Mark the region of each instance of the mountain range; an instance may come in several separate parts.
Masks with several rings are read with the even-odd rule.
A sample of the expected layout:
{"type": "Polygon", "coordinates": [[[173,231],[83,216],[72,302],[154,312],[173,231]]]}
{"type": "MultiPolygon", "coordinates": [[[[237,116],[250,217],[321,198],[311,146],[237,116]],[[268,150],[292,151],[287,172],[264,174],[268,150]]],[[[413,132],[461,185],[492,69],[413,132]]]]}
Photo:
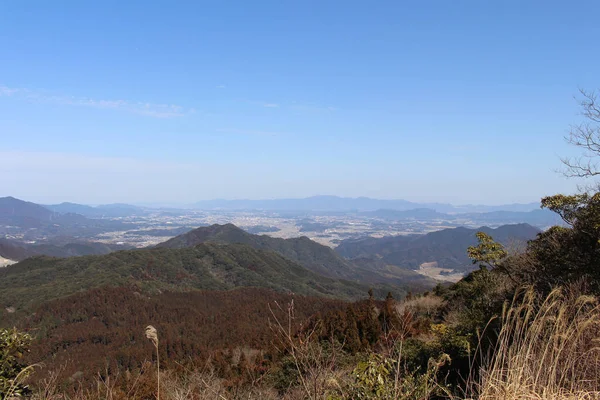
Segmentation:
{"type": "Polygon", "coordinates": [[[444,203],[417,203],[404,200],[390,200],[374,199],[366,197],[351,198],[335,196],[315,196],[307,198],[289,199],[252,200],[225,200],[221,199],[200,201],[192,206],[199,209],[216,210],[260,210],[283,211],[372,211],[380,209],[401,210],[408,210],[422,208],[429,208],[438,212],[451,213],[506,211],[526,212],[539,208],[540,203],[516,204],[511,204],[495,206],[477,205],[466,205],[456,206],[444,203]]]}
{"type": "Polygon", "coordinates": [[[409,269],[418,269],[423,263],[435,263],[438,267],[466,272],[474,268],[467,254],[466,248],[477,244],[476,233],[481,230],[491,236],[495,240],[510,248],[512,246],[523,246],[527,241],[535,238],[540,230],[528,224],[503,225],[495,229],[484,227],[473,229],[461,227],[441,230],[423,235],[394,236],[379,238],[367,238],[346,240],[342,241],[336,249],[337,253],[351,261],[357,259],[379,260],[387,264],[409,269]]]}
{"type": "Polygon", "coordinates": [[[476,221],[477,223],[502,224],[527,223],[538,227],[545,228],[556,225],[561,225],[564,223],[559,215],[547,209],[537,209],[529,211],[506,211],[474,212],[455,214],[443,213],[430,208],[420,208],[409,210],[400,210],[382,209],[366,212],[362,212],[361,215],[380,219],[388,221],[404,221],[408,220],[427,221],[443,220],[444,221],[455,221],[459,223],[462,221],[476,221]]]}

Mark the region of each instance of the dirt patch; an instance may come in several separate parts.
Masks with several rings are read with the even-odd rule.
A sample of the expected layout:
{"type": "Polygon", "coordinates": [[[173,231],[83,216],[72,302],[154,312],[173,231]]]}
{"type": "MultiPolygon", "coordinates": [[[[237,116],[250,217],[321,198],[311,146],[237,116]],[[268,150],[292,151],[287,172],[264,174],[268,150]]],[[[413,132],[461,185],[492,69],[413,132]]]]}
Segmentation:
{"type": "Polygon", "coordinates": [[[451,282],[456,282],[463,278],[463,273],[456,272],[452,269],[447,269],[438,267],[438,262],[428,262],[426,263],[422,263],[419,268],[416,272],[423,275],[437,280],[451,282]]]}

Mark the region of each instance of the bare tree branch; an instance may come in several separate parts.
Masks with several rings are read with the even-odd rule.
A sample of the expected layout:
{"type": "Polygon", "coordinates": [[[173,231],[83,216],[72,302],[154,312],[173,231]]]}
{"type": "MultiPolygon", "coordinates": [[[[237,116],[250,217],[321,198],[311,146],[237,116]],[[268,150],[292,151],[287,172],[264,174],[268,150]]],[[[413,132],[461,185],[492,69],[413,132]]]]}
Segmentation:
{"type": "Polygon", "coordinates": [[[600,106],[597,99],[597,92],[580,89],[581,98],[577,101],[582,109],[581,115],[585,117],[587,121],[580,124],[571,126],[569,133],[565,138],[567,142],[579,148],[583,149],[583,155],[578,158],[562,158],[561,160],[566,168],[563,172],[565,176],[569,177],[588,178],[600,175],[600,167],[597,160],[600,160],[600,106]]]}

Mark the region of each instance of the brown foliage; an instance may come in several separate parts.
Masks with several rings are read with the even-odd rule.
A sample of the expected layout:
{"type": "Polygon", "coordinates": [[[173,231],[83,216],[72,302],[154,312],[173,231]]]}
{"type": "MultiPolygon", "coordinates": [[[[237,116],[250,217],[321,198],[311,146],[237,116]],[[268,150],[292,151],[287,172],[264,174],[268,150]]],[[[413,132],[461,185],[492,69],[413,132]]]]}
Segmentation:
{"type": "MultiPolygon", "coordinates": [[[[56,366],[64,365],[60,379],[68,378],[72,382],[92,377],[100,370],[103,376],[115,376],[126,371],[137,371],[156,354],[151,343],[144,336],[144,328],[150,323],[157,327],[161,340],[160,352],[161,364],[167,369],[181,368],[181,365],[204,365],[208,359],[222,377],[234,379],[249,364],[259,372],[265,372],[274,335],[267,323],[271,315],[267,305],[276,302],[283,305],[294,299],[299,322],[320,311],[327,312],[342,308],[347,304],[341,301],[281,294],[265,289],[245,288],[228,291],[196,291],[184,293],[165,293],[147,298],[129,287],[96,289],[43,304],[36,313],[23,322],[21,327],[32,332],[38,338],[31,349],[30,359],[46,363],[46,373],[56,366]],[[253,359],[234,357],[235,348],[254,349],[259,351],[249,352],[253,359]]],[[[35,379],[46,378],[43,370],[35,379]]]]}

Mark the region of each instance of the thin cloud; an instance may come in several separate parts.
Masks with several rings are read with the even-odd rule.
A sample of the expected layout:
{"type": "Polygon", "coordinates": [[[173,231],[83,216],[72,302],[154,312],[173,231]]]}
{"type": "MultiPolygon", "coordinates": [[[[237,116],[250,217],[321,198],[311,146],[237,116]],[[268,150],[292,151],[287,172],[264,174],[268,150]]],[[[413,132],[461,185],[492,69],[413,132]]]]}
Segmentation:
{"type": "Polygon", "coordinates": [[[238,134],[243,135],[260,136],[277,136],[281,135],[281,133],[269,131],[255,130],[235,129],[229,128],[225,128],[223,129],[219,129],[216,131],[221,133],[238,134]]]}
{"type": "Polygon", "coordinates": [[[314,104],[300,104],[294,101],[289,104],[283,104],[275,102],[260,101],[252,100],[243,100],[244,102],[258,106],[266,108],[278,108],[297,111],[312,112],[334,112],[339,110],[339,108],[331,106],[326,106],[314,104]]]}
{"type": "Polygon", "coordinates": [[[85,107],[108,110],[115,110],[127,112],[134,114],[158,118],[168,118],[181,117],[196,112],[192,109],[187,109],[179,105],[167,104],[160,104],[144,102],[133,102],[125,100],[110,100],[96,99],[84,97],[69,96],[51,95],[25,88],[12,88],[4,86],[0,86],[0,96],[7,96],[23,98],[27,100],[53,104],[85,107]]]}

